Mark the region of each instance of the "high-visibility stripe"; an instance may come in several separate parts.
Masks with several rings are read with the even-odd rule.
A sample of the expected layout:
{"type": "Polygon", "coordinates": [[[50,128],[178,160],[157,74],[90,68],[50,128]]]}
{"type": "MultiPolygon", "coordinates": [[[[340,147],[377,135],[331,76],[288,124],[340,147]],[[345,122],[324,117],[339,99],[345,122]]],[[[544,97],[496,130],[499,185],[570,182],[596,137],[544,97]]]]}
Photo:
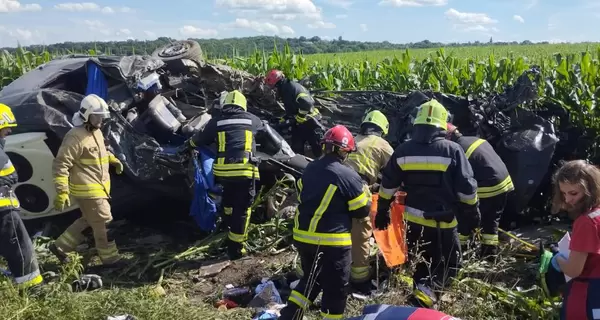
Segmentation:
{"type": "Polygon", "coordinates": [[[465,194],[458,192],[457,191],[457,195],[458,197],[460,202],[471,205],[475,205],[476,204],[478,200],[477,193],[469,194],[465,194]]]}
{"type": "Polygon", "coordinates": [[[302,309],[307,309],[310,305],[311,303],[309,299],[299,292],[293,289],[288,299],[291,303],[292,302],[298,306],[302,309]]]}
{"type": "Polygon", "coordinates": [[[392,199],[392,198],[398,189],[399,188],[385,188],[382,186],[380,186],[379,193],[379,197],[382,199],[388,200],[392,199]]]}
{"type": "Polygon", "coordinates": [[[14,282],[18,285],[22,287],[28,287],[33,286],[39,284],[43,281],[43,278],[40,273],[39,269],[31,273],[23,276],[17,277],[14,278],[14,282]]]}
{"type": "Polygon", "coordinates": [[[239,243],[241,243],[247,240],[247,236],[248,228],[250,222],[251,212],[251,208],[247,208],[247,214],[246,219],[242,233],[243,234],[238,234],[234,232],[230,231],[229,230],[228,237],[231,241],[233,241],[239,243]]]}
{"type": "Polygon", "coordinates": [[[349,201],[348,200],[348,205],[349,211],[353,211],[361,208],[367,205],[368,201],[367,195],[363,191],[360,195],[353,199],[349,201]]]}
{"type": "Polygon", "coordinates": [[[293,232],[293,236],[294,240],[299,242],[316,245],[331,246],[352,246],[351,233],[322,233],[310,232],[301,230],[294,228],[293,232]]]}
{"type": "Polygon", "coordinates": [[[81,158],[77,161],[80,163],[86,165],[97,165],[108,164],[109,162],[109,157],[107,156],[105,157],[95,158],[91,159],[81,158]]]}
{"type": "Polygon", "coordinates": [[[482,244],[494,246],[497,246],[499,243],[499,238],[497,234],[482,234],[482,244]]]}
{"type": "Polygon", "coordinates": [[[311,219],[309,227],[307,232],[315,232],[318,224],[323,214],[327,209],[334,195],[337,190],[337,185],[330,184],[325,193],[321,201],[319,206],[311,219]]]}
{"type": "Polygon", "coordinates": [[[217,135],[218,145],[218,152],[223,152],[225,151],[226,141],[226,135],[224,131],[220,131],[217,135]]]}
{"type": "MultiPolygon", "coordinates": [[[[405,206],[404,218],[408,221],[414,223],[424,226],[435,228],[438,226],[438,222],[432,219],[426,219],[424,216],[424,211],[411,207],[405,206]]],[[[457,226],[458,223],[455,217],[451,222],[439,222],[439,228],[444,229],[453,228],[457,226]]]]}
{"type": "Polygon", "coordinates": [[[15,172],[16,170],[14,166],[10,160],[7,161],[7,162],[0,171],[0,176],[7,176],[15,172]]]}
{"type": "Polygon", "coordinates": [[[370,269],[367,265],[367,267],[351,267],[351,279],[358,281],[361,281],[366,279],[369,278],[370,273],[370,269]]]}
{"type": "Polygon", "coordinates": [[[401,157],[396,159],[397,163],[403,171],[440,171],[445,172],[452,161],[452,159],[447,157],[435,156],[407,156],[405,157],[401,157]]]}
{"type": "Polygon", "coordinates": [[[251,152],[252,150],[253,136],[252,131],[248,130],[246,130],[245,133],[245,143],[244,150],[248,152],[251,152]]]}
{"type": "Polygon", "coordinates": [[[96,183],[86,184],[77,184],[69,183],[69,189],[72,196],[77,197],[104,197],[109,195],[111,186],[110,180],[100,184],[96,183]]]}
{"type": "Polygon", "coordinates": [[[481,139],[479,139],[477,140],[469,146],[465,152],[466,158],[469,159],[473,152],[482,144],[487,140],[481,139]]]}
{"type": "Polygon", "coordinates": [[[334,320],[341,319],[343,318],[343,314],[329,314],[322,311],[321,310],[321,315],[323,320],[334,320]]]}
{"type": "Polygon", "coordinates": [[[237,124],[248,125],[252,125],[252,120],[248,119],[228,119],[224,120],[221,120],[217,121],[217,126],[233,125],[237,124]]]}
{"type": "Polygon", "coordinates": [[[301,193],[303,188],[302,179],[300,178],[297,183],[297,199],[300,204],[301,202],[301,193]]]}
{"type": "Polygon", "coordinates": [[[487,187],[477,187],[477,193],[479,198],[489,198],[514,190],[514,185],[510,176],[507,176],[504,180],[496,185],[487,187]]]}

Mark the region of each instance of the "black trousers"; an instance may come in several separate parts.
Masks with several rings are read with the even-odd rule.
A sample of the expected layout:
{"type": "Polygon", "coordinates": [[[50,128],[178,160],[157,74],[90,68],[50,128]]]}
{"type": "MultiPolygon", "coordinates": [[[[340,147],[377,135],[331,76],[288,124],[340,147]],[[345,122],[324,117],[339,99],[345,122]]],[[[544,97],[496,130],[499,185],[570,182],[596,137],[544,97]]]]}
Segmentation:
{"type": "Polygon", "coordinates": [[[415,284],[425,285],[431,288],[442,288],[448,283],[450,278],[455,277],[461,266],[461,250],[457,228],[449,228],[443,229],[424,226],[411,222],[407,222],[407,243],[410,251],[409,256],[412,261],[416,263],[416,269],[413,278],[415,284]]]}
{"type": "Polygon", "coordinates": [[[481,223],[483,240],[482,243],[484,245],[497,246],[497,239],[499,224],[507,202],[508,193],[504,193],[490,198],[481,198],[479,205],[481,216],[481,223]],[[487,241],[491,237],[495,237],[496,241],[487,241]]]}
{"type": "Polygon", "coordinates": [[[222,203],[224,214],[224,222],[228,225],[229,229],[228,237],[230,241],[236,244],[241,248],[241,244],[246,241],[251,212],[250,208],[254,200],[255,196],[254,179],[240,178],[235,178],[219,179],[219,183],[221,183],[223,187],[222,203]]]}
{"type": "Polygon", "coordinates": [[[305,155],[304,146],[307,141],[311,148],[315,158],[319,158],[322,153],[321,146],[320,142],[324,134],[323,129],[318,120],[314,119],[309,119],[302,123],[297,123],[292,127],[291,138],[291,147],[294,152],[300,154],[305,155]]]}
{"type": "Polygon", "coordinates": [[[350,276],[351,260],[351,246],[339,247],[319,246],[296,242],[302,266],[303,275],[298,284],[291,293],[286,306],[281,312],[280,320],[301,320],[305,311],[310,305],[321,291],[323,291],[322,300],[321,313],[324,319],[340,319],[345,310],[350,276]]]}
{"type": "Polygon", "coordinates": [[[21,284],[25,285],[41,283],[41,278],[33,245],[25,226],[16,210],[6,210],[0,212],[0,254],[7,261],[9,269],[17,284],[21,284]]]}

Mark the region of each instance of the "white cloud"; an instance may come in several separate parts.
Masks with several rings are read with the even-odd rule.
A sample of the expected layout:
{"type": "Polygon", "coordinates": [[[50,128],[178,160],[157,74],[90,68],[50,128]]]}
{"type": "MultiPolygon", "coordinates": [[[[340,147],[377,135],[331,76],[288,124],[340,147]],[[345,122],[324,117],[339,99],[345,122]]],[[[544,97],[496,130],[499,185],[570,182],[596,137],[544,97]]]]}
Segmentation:
{"type": "Polygon", "coordinates": [[[513,17],[513,21],[514,20],[518,22],[523,23],[526,21],[519,15],[514,15],[513,17]]]}
{"type": "Polygon", "coordinates": [[[379,2],[379,5],[389,5],[397,7],[412,7],[433,6],[444,6],[448,4],[448,0],[383,0],[379,2]]]}
{"type": "Polygon", "coordinates": [[[366,24],[360,24],[359,26],[362,31],[364,32],[368,31],[368,28],[366,24]]]}
{"type": "Polygon", "coordinates": [[[316,21],[316,22],[309,24],[308,25],[309,28],[314,29],[329,29],[336,28],[336,25],[332,23],[328,22],[320,21],[316,21]]]}
{"type": "Polygon", "coordinates": [[[210,37],[215,37],[218,33],[218,31],[213,29],[204,29],[195,27],[190,25],[182,26],[179,30],[180,34],[187,37],[199,37],[203,38],[210,37]]]}
{"type": "Polygon", "coordinates": [[[221,25],[222,28],[227,29],[248,29],[263,34],[295,34],[294,30],[290,27],[285,25],[280,27],[269,22],[256,21],[240,18],[238,18],[233,22],[221,25]]]}
{"type": "Polygon", "coordinates": [[[528,4],[526,5],[524,9],[527,10],[531,9],[537,5],[539,1],[540,0],[530,0],[528,4]]]}
{"type": "Polygon", "coordinates": [[[104,35],[108,35],[112,34],[110,30],[108,29],[104,23],[98,20],[84,20],[83,22],[88,28],[91,31],[100,33],[104,35]]]}
{"type": "Polygon", "coordinates": [[[15,0],[0,0],[0,12],[7,12],[30,11],[39,11],[43,8],[38,4],[21,4],[19,1],[15,0]]]}
{"type": "Polygon", "coordinates": [[[344,14],[339,14],[335,16],[335,18],[340,19],[344,19],[348,18],[348,15],[344,14]]]}
{"type": "Polygon", "coordinates": [[[276,14],[272,14],[271,17],[275,20],[284,20],[286,21],[295,20],[297,16],[296,14],[282,13],[284,14],[278,13],[276,14]]]}
{"type": "Polygon", "coordinates": [[[291,27],[283,25],[283,26],[280,27],[280,33],[283,34],[291,35],[295,33],[295,32],[291,27]]]}
{"type": "Polygon", "coordinates": [[[112,14],[116,12],[129,13],[133,12],[132,8],[127,7],[113,8],[107,6],[103,7],[93,2],[85,2],[81,3],[61,3],[54,6],[55,9],[63,11],[78,12],[101,12],[107,14],[112,14]]]}
{"type": "Polygon", "coordinates": [[[131,35],[132,32],[128,29],[126,28],[122,28],[124,29],[120,29],[117,33],[117,35],[131,35]]]}
{"type": "Polygon", "coordinates": [[[350,9],[349,8],[353,3],[352,1],[346,0],[326,0],[327,3],[331,5],[346,9],[350,9]]]}
{"type": "Polygon", "coordinates": [[[498,22],[498,21],[491,18],[485,13],[476,13],[460,12],[452,8],[445,12],[446,17],[452,21],[456,24],[476,25],[477,24],[485,25],[494,24],[498,22]]]}
{"type": "Polygon", "coordinates": [[[314,20],[322,20],[321,9],[314,4],[312,0],[216,0],[216,5],[218,6],[227,8],[236,12],[239,14],[246,15],[249,13],[284,14],[294,15],[292,19],[299,18],[306,18],[314,20]]]}

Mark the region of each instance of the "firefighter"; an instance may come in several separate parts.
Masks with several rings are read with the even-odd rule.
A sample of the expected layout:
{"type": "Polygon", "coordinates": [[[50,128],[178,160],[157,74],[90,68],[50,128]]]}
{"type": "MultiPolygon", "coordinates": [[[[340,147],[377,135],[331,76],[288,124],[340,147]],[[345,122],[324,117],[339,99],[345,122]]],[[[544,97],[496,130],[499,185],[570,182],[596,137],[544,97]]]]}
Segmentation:
{"type": "Polygon", "coordinates": [[[16,127],[17,123],[11,108],[4,104],[0,104],[0,165],[2,165],[0,172],[0,255],[7,261],[9,270],[14,278],[14,282],[21,288],[26,288],[37,285],[44,281],[40,273],[34,247],[27,230],[20,217],[18,209],[20,204],[13,191],[12,188],[18,181],[17,171],[8,156],[4,150],[6,138],[11,132],[11,128],[16,127]]]}
{"type": "MultiPolygon", "coordinates": [[[[389,130],[389,123],[385,115],[381,111],[375,110],[368,113],[363,120],[360,127],[360,133],[356,138],[357,148],[357,152],[351,153],[346,163],[356,171],[361,177],[364,183],[371,190],[375,191],[379,189],[377,182],[382,169],[388,162],[394,150],[391,146],[383,137],[387,135],[389,130]]],[[[370,281],[369,254],[370,245],[369,240],[372,233],[372,229],[370,217],[366,217],[362,220],[352,219],[352,257],[351,282],[355,289],[363,293],[369,293],[371,285],[370,281]]]]}
{"type": "Polygon", "coordinates": [[[85,238],[83,232],[91,228],[95,242],[97,252],[104,266],[115,265],[121,260],[116,243],[109,235],[107,231],[107,226],[112,220],[111,207],[109,202],[110,194],[110,180],[109,165],[114,165],[117,174],[122,174],[124,165],[106,148],[104,138],[100,129],[104,119],[110,116],[108,106],[104,100],[95,94],[89,94],[81,101],[80,108],[73,118],[74,127],[65,136],[53,163],[54,182],[57,194],[53,205],[57,211],[63,211],[71,205],[70,195],[76,200],[82,213],[81,217],[72,224],[50,245],[49,249],[63,263],[70,261],[66,253],[73,251],[85,238]]]}
{"type": "Polygon", "coordinates": [[[304,311],[322,290],[321,313],[324,319],[342,319],[345,308],[350,275],[351,257],[351,233],[352,219],[363,219],[369,215],[369,204],[368,190],[364,190],[362,181],[358,174],[343,163],[351,152],[356,150],[355,139],[345,126],[337,125],[326,132],[322,141],[324,155],[307,166],[297,184],[300,202],[294,222],[293,237],[300,256],[303,274],[298,284],[291,293],[286,306],[281,312],[281,320],[302,319],[304,311]]]}
{"type": "Polygon", "coordinates": [[[272,70],[266,75],[265,82],[270,88],[277,88],[278,96],[282,99],[286,114],[282,121],[291,121],[292,125],[292,136],[291,147],[295,153],[304,154],[304,146],[307,141],[310,146],[315,158],[320,157],[322,153],[320,146],[320,141],[324,131],[323,126],[320,121],[322,117],[318,109],[314,105],[314,101],[308,90],[299,83],[286,78],[282,71],[278,70],[272,70]]]}
{"type": "Polygon", "coordinates": [[[256,149],[256,143],[254,137],[258,131],[262,130],[263,124],[259,118],[247,111],[247,100],[241,92],[235,90],[228,93],[225,97],[220,114],[209,121],[203,131],[195,134],[186,144],[190,148],[209,145],[216,141],[218,146],[217,157],[213,165],[214,176],[223,187],[222,201],[225,221],[229,227],[227,253],[232,260],[241,258],[245,252],[244,248],[251,214],[251,206],[255,197],[255,183],[259,178],[258,161],[255,157],[256,149]]]}
{"type": "MultiPolygon", "coordinates": [[[[467,158],[473,169],[475,178],[477,182],[477,192],[479,200],[479,208],[481,213],[482,245],[480,253],[481,257],[491,257],[497,255],[498,241],[498,226],[507,201],[508,193],[514,190],[514,186],[506,166],[490,144],[486,140],[471,136],[463,136],[453,124],[448,123],[447,132],[447,138],[459,144],[465,152],[467,158]]],[[[471,236],[472,230],[466,229],[459,225],[459,238],[463,246],[467,244],[471,236]]]]}
{"type": "Polygon", "coordinates": [[[413,138],[399,146],[382,172],[382,179],[379,192],[378,211],[374,222],[377,229],[384,230],[390,223],[389,207],[393,196],[400,186],[406,193],[404,218],[407,223],[407,243],[414,255],[420,255],[413,278],[415,287],[414,297],[422,306],[431,307],[438,301],[436,292],[444,287],[448,277],[455,277],[460,266],[461,251],[457,229],[458,222],[467,226],[479,224],[478,200],[476,191],[477,185],[473,175],[472,168],[460,146],[454,142],[445,139],[448,115],[448,111],[435,99],[421,105],[414,121],[413,138]]]}

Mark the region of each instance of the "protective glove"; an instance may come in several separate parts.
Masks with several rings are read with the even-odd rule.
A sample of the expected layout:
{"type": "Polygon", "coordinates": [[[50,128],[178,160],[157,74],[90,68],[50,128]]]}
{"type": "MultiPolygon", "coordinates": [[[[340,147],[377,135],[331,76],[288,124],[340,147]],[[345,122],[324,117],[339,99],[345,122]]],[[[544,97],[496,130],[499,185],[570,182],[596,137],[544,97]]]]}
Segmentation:
{"type": "MultiPolygon", "coordinates": [[[[385,209],[379,209],[375,218],[375,227],[379,230],[383,230],[387,229],[391,221],[390,216],[389,205],[385,207],[384,205],[385,209]]],[[[377,204],[381,206],[382,203],[377,204]]]]}
{"type": "Polygon", "coordinates": [[[119,175],[123,173],[124,166],[120,160],[114,156],[110,156],[109,159],[110,164],[112,164],[115,168],[116,173],[119,175]]]}
{"type": "Polygon", "coordinates": [[[70,201],[69,194],[67,193],[61,193],[56,196],[56,197],[54,201],[54,206],[55,210],[60,211],[64,211],[65,208],[70,207],[70,201]]]}
{"type": "Polygon", "coordinates": [[[375,183],[373,184],[369,187],[369,188],[372,194],[373,193],[377,193],[379,191],[380,185],[379,183],[375,183]]]}
{"type": "Polygon", "coordinates": [[[552,257],[551,264],[556,271],[561,272],[563,272],[562,271],[559,264],[558,263],[557,259],[558,257],[562,257],[563,259],[567,259],[567,256],[564,254],[559,252],[552,257]]]}

